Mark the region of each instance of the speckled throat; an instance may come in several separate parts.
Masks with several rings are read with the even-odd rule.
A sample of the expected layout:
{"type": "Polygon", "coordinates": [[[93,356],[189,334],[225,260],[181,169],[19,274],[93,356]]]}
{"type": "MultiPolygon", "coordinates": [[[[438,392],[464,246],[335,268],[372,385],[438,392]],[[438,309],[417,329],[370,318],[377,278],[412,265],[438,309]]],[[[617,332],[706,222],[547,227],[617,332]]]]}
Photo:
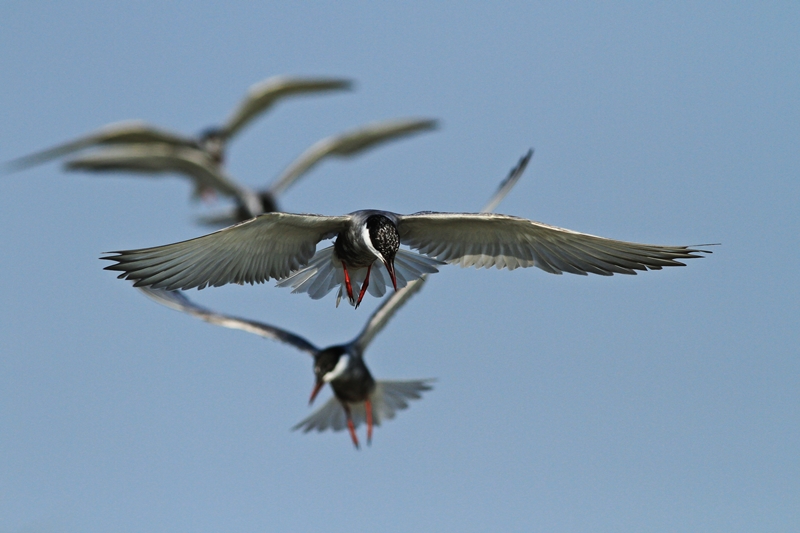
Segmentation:
{"type": "Polygon", "coordinates": [[[339,234],[334,244],[336,256],[350,268],[365,268],[371,265],[377,257],[370,247],[378,251],[388,262],[392,262],[399,247],[399,235],[395,226],[390,219],[382,215],[369,215],[364,222],[354,224],[345,231],[339,234]],[[365,242],[365,232],[369,237],[370,243],[365,242]]]}
{"type": "Polygon", "coordinates": [[[399,234],[395,225],[387,217],[380,215],[372,215],[367,219],[366,224],[373,247],[380,252],[387,261],[392,262],[399,248],[400,243],[399,234]]]}

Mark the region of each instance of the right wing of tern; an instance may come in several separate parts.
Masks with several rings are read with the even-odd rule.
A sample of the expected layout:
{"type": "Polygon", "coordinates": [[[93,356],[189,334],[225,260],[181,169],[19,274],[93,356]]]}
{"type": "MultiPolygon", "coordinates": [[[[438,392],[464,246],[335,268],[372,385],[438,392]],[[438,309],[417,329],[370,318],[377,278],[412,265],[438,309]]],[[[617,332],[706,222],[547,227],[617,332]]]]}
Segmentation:
{"type": "Polygon", "coordinates": [[[17,171],[49,161],[92,146],[112,144],[143,143],[161,143],[179,146],[191,146],[195,144],[193,140],[179,134],[160,129],[138,120],[131,120],[110,124],[86,135],[48,149],[15,159],[4,164],[9,171],[17,171]]]}
{"type": "Polygon", "coordinates": [[[372,123],[353,130],[325,138],[315,143],[299,156],[275,181],[269,191],[274,195],[278,195],[325,158],[330,156],[351,157],[384,143],[417,133],[435,129],[438,124],[436,120],[428,119],[396,119],[372,123]]]}
{"type": "Polygon", "coordinates": [[[291,345],[299,350],[315,356],[319,350],[305,339],[288,331],[259,322],[228,315],[217,313],[196,304],[190,300],[181,292],[147,287],[140,287],[140,291],[153,300],[169,308],[186,313],[208,323],[232,329],[241,330],[291,345]]]}
{"type": "Polygon", "coordinates": [[[281,213],[269,213],[201,237],[159,247],[113,252],[103,258],[117,263],[106,267],[107,270],[121,271],[120,278],[135,280],[134,286],[149,286],[171,290],[219,286],[230,283],[262,283],[272,278],[280,279],[307,264],[314,254],[317,242],[331,237],[344,228],[349,220],[348,216],[330,217],[318,215],[304,215],[281,213]]]}

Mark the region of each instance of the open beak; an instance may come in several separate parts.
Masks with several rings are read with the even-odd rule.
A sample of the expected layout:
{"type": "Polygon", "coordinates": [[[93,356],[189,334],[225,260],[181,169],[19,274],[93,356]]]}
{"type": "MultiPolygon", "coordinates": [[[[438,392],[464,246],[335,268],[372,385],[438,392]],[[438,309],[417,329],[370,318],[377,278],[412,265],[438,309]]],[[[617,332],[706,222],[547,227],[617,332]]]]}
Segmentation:
{"type": "Polygon", "coordinates": [[[310,406],[313,402],[315,398],[321,389],[325,384],[325,382],[321,380],[318,380],[315,385],[312,391],[309,401],[310,406]]]}
{"type": "Polygon", "coordinates": [[[389,274],[393,284],[394,290],[397,291],[397,285],[395,271],[394,267],[393,262],[394,261],[390,262],[384,259],[383,262],[389,274]]]}

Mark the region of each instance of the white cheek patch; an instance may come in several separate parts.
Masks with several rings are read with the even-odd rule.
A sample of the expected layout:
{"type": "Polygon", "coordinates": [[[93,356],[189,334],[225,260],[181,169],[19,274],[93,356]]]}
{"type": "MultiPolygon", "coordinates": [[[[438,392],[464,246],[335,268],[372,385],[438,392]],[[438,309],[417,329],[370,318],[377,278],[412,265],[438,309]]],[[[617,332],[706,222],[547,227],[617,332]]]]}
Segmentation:
{"type": "Polygon", "coordinates": [[[323,375],[322,379],[325,383],[329,383],[343,374],[349,365],[350,360],[350,356],[345,354],[340,357],[334,369],[327,373],[323,375]]]}
{"type": "Polygon", "coordinates": [[[366,245],[370,252],[371,252],[378,258],[382,261],[385,261],[381,253],[377,251],[372,244],[368,229],[365,223],[362,228],[361,236],[366,245]]]}

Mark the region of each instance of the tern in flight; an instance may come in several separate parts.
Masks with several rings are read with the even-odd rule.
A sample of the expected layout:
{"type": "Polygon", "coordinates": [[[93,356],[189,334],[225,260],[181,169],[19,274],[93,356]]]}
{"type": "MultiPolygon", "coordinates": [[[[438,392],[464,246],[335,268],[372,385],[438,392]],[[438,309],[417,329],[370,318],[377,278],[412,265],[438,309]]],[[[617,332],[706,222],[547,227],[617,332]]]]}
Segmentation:
{"type": "Polygon", "coordinates": [[[213,164],[220,164],[223,160],[227,142],[237,134],[254,119],[274,105],[277,101],[292,96],[338,90],[349,90],[352,86],[351,80],[336,78],[311,78],[284,76],[275,76],[253,85],[223,125],[207,129],[198,136],[188,136],[159,128],[140,120],[132,120],[113,123],[86,135],[48,149],[12,160],[5,165],[9,171],[21,170],[39,164],[88,148],[101,145],[138,144],[164,144],[176,147],[191,148],[202,151],[213,164]]]}
{"type": "Polygon", "coordinates": [[[383,296],[388,285],[397,289],[446,263],[465,267],[509,269],[534,266],[553,274],[569,273],[581,275],[634,274],[638,271],[657,270],[670,266],[685,266],[680,260],[702,257],[707,251],[685,246],[668,246],[634,243],[595,236],[512,216],[488,213],[459,213],[421,212],[409,215],[377,210],[363,210],[341,216],[277,213],[267,214],[195,239],[151,248],[111,252],[102,259],[116,262],[105,269],[122,272],[118,277],[135,281],[135,286],[149,286],[171,290],[219,286],[231,283],[261,283],[274,278],[284,287],[290,286],[317,299],[339,286],[338,300],[345,294],[352,305],[358,307],[368,288],[373,296],[383,296]],[[335,237],[334,245],[316,252],[317,242],[335,237]],[[400,249],[402,243],[418,252],[400,249]]]}

